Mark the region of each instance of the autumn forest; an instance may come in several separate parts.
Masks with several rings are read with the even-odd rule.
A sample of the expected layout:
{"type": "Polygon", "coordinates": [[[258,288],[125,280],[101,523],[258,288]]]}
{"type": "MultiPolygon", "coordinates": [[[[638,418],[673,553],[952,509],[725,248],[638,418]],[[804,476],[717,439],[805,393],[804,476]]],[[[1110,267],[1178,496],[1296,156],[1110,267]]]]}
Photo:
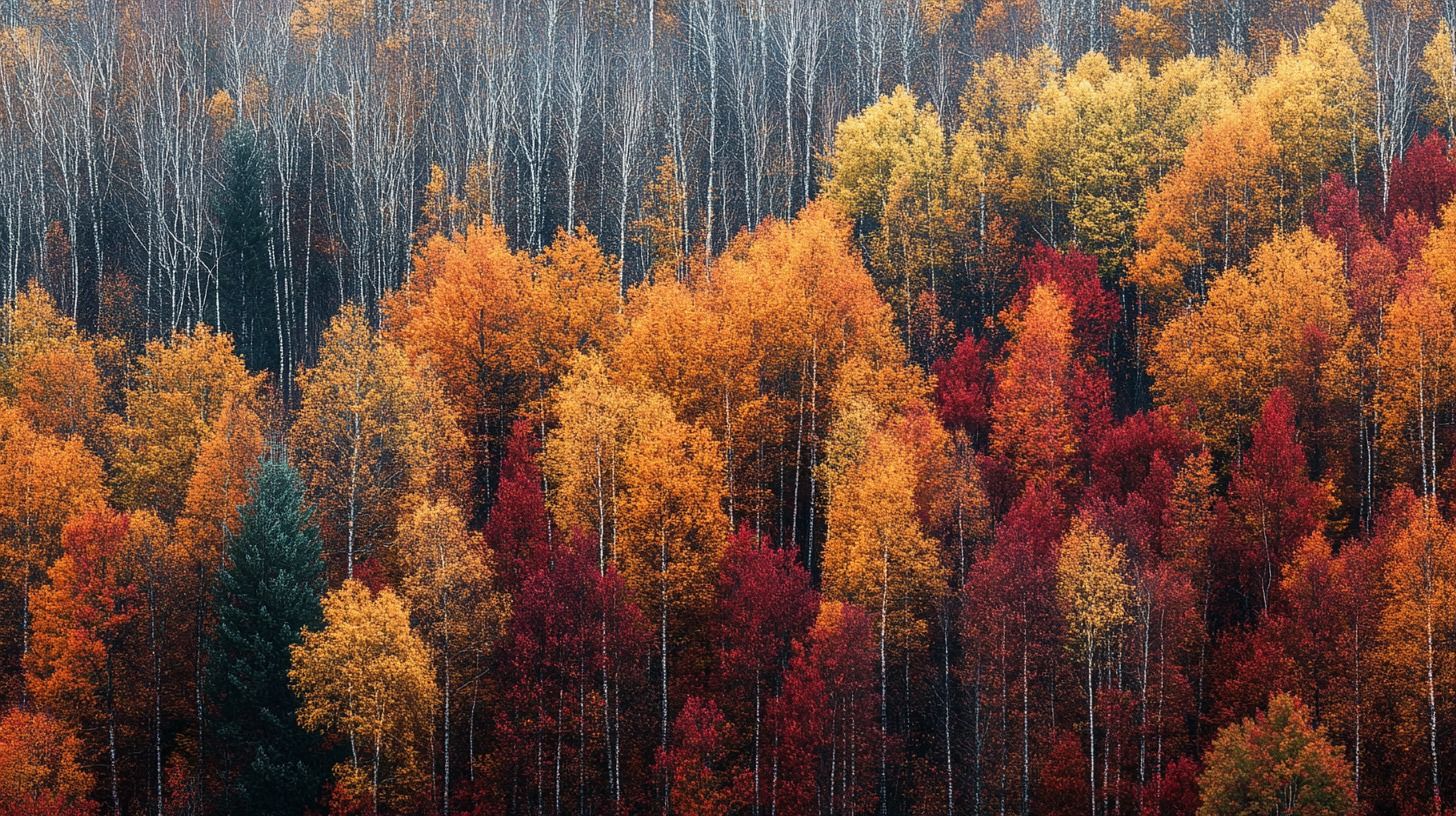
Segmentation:
{"type": "Polygon", "coordinates": [[[876,816],[1445,816],[1456,813],[1456,8],[1456,0],[170,0],[0,0],[0,816],[876,816]]]}

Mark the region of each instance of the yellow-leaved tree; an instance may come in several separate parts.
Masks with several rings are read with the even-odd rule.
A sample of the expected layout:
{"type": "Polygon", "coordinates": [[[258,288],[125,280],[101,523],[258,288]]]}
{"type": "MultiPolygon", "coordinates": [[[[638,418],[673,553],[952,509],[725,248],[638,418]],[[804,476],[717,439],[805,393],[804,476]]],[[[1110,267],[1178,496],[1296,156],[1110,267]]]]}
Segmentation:
{"type": "MultiPolygon", "coordinates": [[[[392,538],[399,518],[413,498],[455,492],[463,487],[463,436],[430,368],[413,365],[400,347],[373,331],[360,307],[344,306],[325,333],[317,364],[299,375],[300,408],[290,435],[295,464],[308,489],[308,495],[319,515],[321,532],[337,574],[352,579],[357,562],[376,555],[389,556],[378,550],[392,538]]],[[[386,556],[385,567],[398,567],[386,556]]]]}
{"type": "MultiPolygon", "coordinates": [[[[924,386],[898,365],[877,370],[862,360],[847,362],[834,394],[836,415],[825,444],[825,458],[820,467],[827,510],[827,531],[823,549],[822,586],[826,600],[848,602],[871,612],[877,623],[881,723],[887,715],[888,665],[892,656],[908,660],[927,632],[927,619],[945,593],[947,572],[938,543],[923,528],[924,490],[931,476],[934,458],[927,453],[946,441],[946,434],[929,414],[921,400],[924,386]]],[[[882,735],[880,750],[881,785],[885,783],[887,751],[882,735]]]]}
{"type": "Polygon", "coordinates": [[[407,808],[418,803],[428,788],[428,738],[438,692],[427,646],[411,626],[404,602],[389,588],[375,593],[357,581],[350,580],[323,598],[324,626],[319,631],[303,630],[301,642],[291,647],[290,683],[300,701],[297,720],[306,729],[343,738],[348,746],[348,757],[334,768],[340,790],[377,813],[382,808],[407,808]]]}
{"type": "Polygon", "coordinates": [[[1444,460],[1438,428],[1439,416],[1451,406],[1456,395],[1456,329],[1450,305],[1434,287],[1415,280],[1405,287],[1384,315],[1385,329],[1376,358],[1381,374],[1375,386],[1374,409],[1378,424],[1377,444],[1397,471],[1408,477],[1418,474],[1422,494],[1429,499],[1435,496],[1438,468],[1444,460]]]}
{"type": "Polygon", "coordinates": [[[10,303],[0,308],[0,398],[10,399],[36,429],[60,436],[79,435],[94,450],[99,450],[106,413],[102,363],[119,357],[119,342],[99,340],[81,333],[74,321],[60,313],[50,295],[34,282],[10,303]]]}
{"type": "Polygon", "coordinates": [[[420,504],[400,521],[397,543],[405,574],[402,590],[416,624],[430,643],[441,694],[442,780],[440,794],[442,803],[449,803],[452,785],[452,737],[457,714],[454,704],[456,688],[463,683],[462,692],[472,697],[479,695],[486,660],[503,633],[510,607],[509,596],[496,590],[492,554],[481,536],[468,530],[461,509],[447,498],[420,504]]]}
{"type": "Polygon", "coordinates": [[[200,446],[229,403],[262,413],[263,375],[250,374],[234,350],[231,338],[200,323],[192,332],[177,332],[165,341],[148,342],[126,394],[125,418],[113,431],[112,477],[118,499],[126,508],[151,509],[165,520],[173,520],[182,509],[200,446]]]}
{"type": "Polygon", "coordinates": [[[1389,674],[1396,724],[1392,742],[1402,770],[1399,777],[1412,793],[1429,784],[1432,803],[1441,801],[1440,739],[1453,714],[1450,689],[1456,686],[1456,629],[1449,612],[1456,600],[1456,533],[1428,499],[1414,502],[1393,537],[1386,577],[1389,595],[1380,628],[1380,657],[1389,674]]]}
{"type": "Polygon", "coordinates": [[[729,532],[722,507],[724,496],[723,462],[719,447],[707,430],[678,420],[666,398],[649,391],[633,395],[634,415],[630,435],[622,452],[617,522],[617,552],[622,573],[637,602],[658,624],[661,744],[666,749],[669,724],[669,677],[673,656],[704,645],[707,617],[713,607],[717,566],[729,532]]]}
{"type": "Polygon", "coordinates": [[[595,355],[581,355],[559,385],[552,404],[557,423],[547,438],[542,462],[551,490],[551,509],[558,528],[568,533],[587,530],[598,539],[598,568],[604,572],[608,563],[616,560],[619,469],[632,428],[634,400],[629,392],[611,381],[602,359],[595,355]]]}
{"type": "Polygon", "coordinates": [[[1124,549],[1084,519],[1076,519],[1061,541],[1057,567],[1057,597],[1068,627],[1069,645],[1083,657],[1086,673],[1087,726],[1089,781],[1092,811],[1097,813],[1098,805],[1095,700],[1095,683],[1099,654],[1109,657],[1116,654],[1122,628],[1131,622],[1132,588],[1128,580],[1129,567],[1124,549]]]}
{"type": "Polygon", "coordinates": [[[17,409],[0,404],[0,498],[0,590],[7,613],[0,628],[0,638],[5,650],[4,676],[7,682],[15,677],[22,657],[28,648],[31,621],[30,600],[33,589],[42,583],[48,569],[60,554],[61,532],[70,517],[106,500],[101,461],[75,437],[64,441],[36,430],[17,409]]]}
{"type": "Polygon", "coordinates": [[[949,253],[949,235],[945,216],[948,161],[944,131],[933,107],[919,105],[913,94],[902,86],[856,115],[846,118],[836,128],[825,195],[838,202],[845,212],[860,225],[872,260],[872,271],[885,299],[894,305],[898,318],[907,322],[920,291],[936,289],[936,275],[945,268],[949,253]]]}
{"type": "Polygon", "coordinates": [[[1176,408],[1186,404],[1196,407],[1199,426],[1216,451],[1231,455],[1247,442],[1265,398],[1276,385],[1287,385],[1308,409],[1310,401],[1335,399],[1338,395],[1320,394],[1321,368],[1330,352],[1342,342],[1349,329],[1351,319],[1342,259],[1337,248],[1306,229],[1278,236],[1257,249],[1247,271],[1233,269],[1216,278],[1205,303],[1169,322],[1157,339],[1150,366],[1158,401],[1176,408]]]}

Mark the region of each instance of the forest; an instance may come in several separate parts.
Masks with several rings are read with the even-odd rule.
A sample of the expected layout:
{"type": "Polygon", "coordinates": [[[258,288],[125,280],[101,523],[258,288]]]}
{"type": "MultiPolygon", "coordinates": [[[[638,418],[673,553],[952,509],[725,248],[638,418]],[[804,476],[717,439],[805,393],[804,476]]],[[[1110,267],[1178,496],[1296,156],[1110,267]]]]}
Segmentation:
{"type": "Polygon", "coordinates": [[[1456,22],[1454,0],[232,0],[0,0],[0,816],[587,816],[1298,816],[1456,814],[1456,22]]]}

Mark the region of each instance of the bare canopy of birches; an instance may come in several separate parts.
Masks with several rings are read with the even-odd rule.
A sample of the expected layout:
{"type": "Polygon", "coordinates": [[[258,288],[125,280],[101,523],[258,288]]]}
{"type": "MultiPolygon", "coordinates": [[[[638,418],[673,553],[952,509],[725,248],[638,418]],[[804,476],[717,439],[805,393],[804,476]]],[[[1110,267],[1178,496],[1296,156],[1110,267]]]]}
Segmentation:
{"type": "Polygon", "coordinates": [[[1456,792],[1456,174],[1456,3],[1386,1],[752,0],[0,0],[0,777],[0,816],[280,814],[682,814],[686,816],[1440,814],[1456,792]]]}

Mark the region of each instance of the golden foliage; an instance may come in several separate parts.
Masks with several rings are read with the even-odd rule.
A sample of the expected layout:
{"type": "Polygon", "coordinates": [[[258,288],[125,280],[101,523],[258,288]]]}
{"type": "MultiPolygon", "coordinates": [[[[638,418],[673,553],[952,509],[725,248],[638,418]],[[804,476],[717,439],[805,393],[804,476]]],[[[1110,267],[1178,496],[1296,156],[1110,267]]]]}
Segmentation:
{"type": "Polygon", "coordinates": [[[362,749],[334,768],[339,784],[354,795],[367,796],[377,808],[413,801],[428,783],[428,735],[438,694],[428,648],[410,626],[404,602],[389,588],[375,593],[351,579],[323,598],[324,627],[317,631],[304,629],[301,642],[291,648],[290,683],[301,702],[298,712],[298,723],[308,730],[345,737],[362,749]]]}
{"type": "Polygon", "coordinates": [[[402,349],[373,330],[360,308],[350,305],[341,310],[325,333],[317,365],[299,375],[300,407],[290,434],[294,460],[320,518],[320,528],[342,574],[352,578],[356,562],[374,555],[389,555],[378,550],[392,538],[398,520],[414,497],[448,495],[462,490],[464,441],[454,414],[429,368],[412,365],[402,349]]]}

